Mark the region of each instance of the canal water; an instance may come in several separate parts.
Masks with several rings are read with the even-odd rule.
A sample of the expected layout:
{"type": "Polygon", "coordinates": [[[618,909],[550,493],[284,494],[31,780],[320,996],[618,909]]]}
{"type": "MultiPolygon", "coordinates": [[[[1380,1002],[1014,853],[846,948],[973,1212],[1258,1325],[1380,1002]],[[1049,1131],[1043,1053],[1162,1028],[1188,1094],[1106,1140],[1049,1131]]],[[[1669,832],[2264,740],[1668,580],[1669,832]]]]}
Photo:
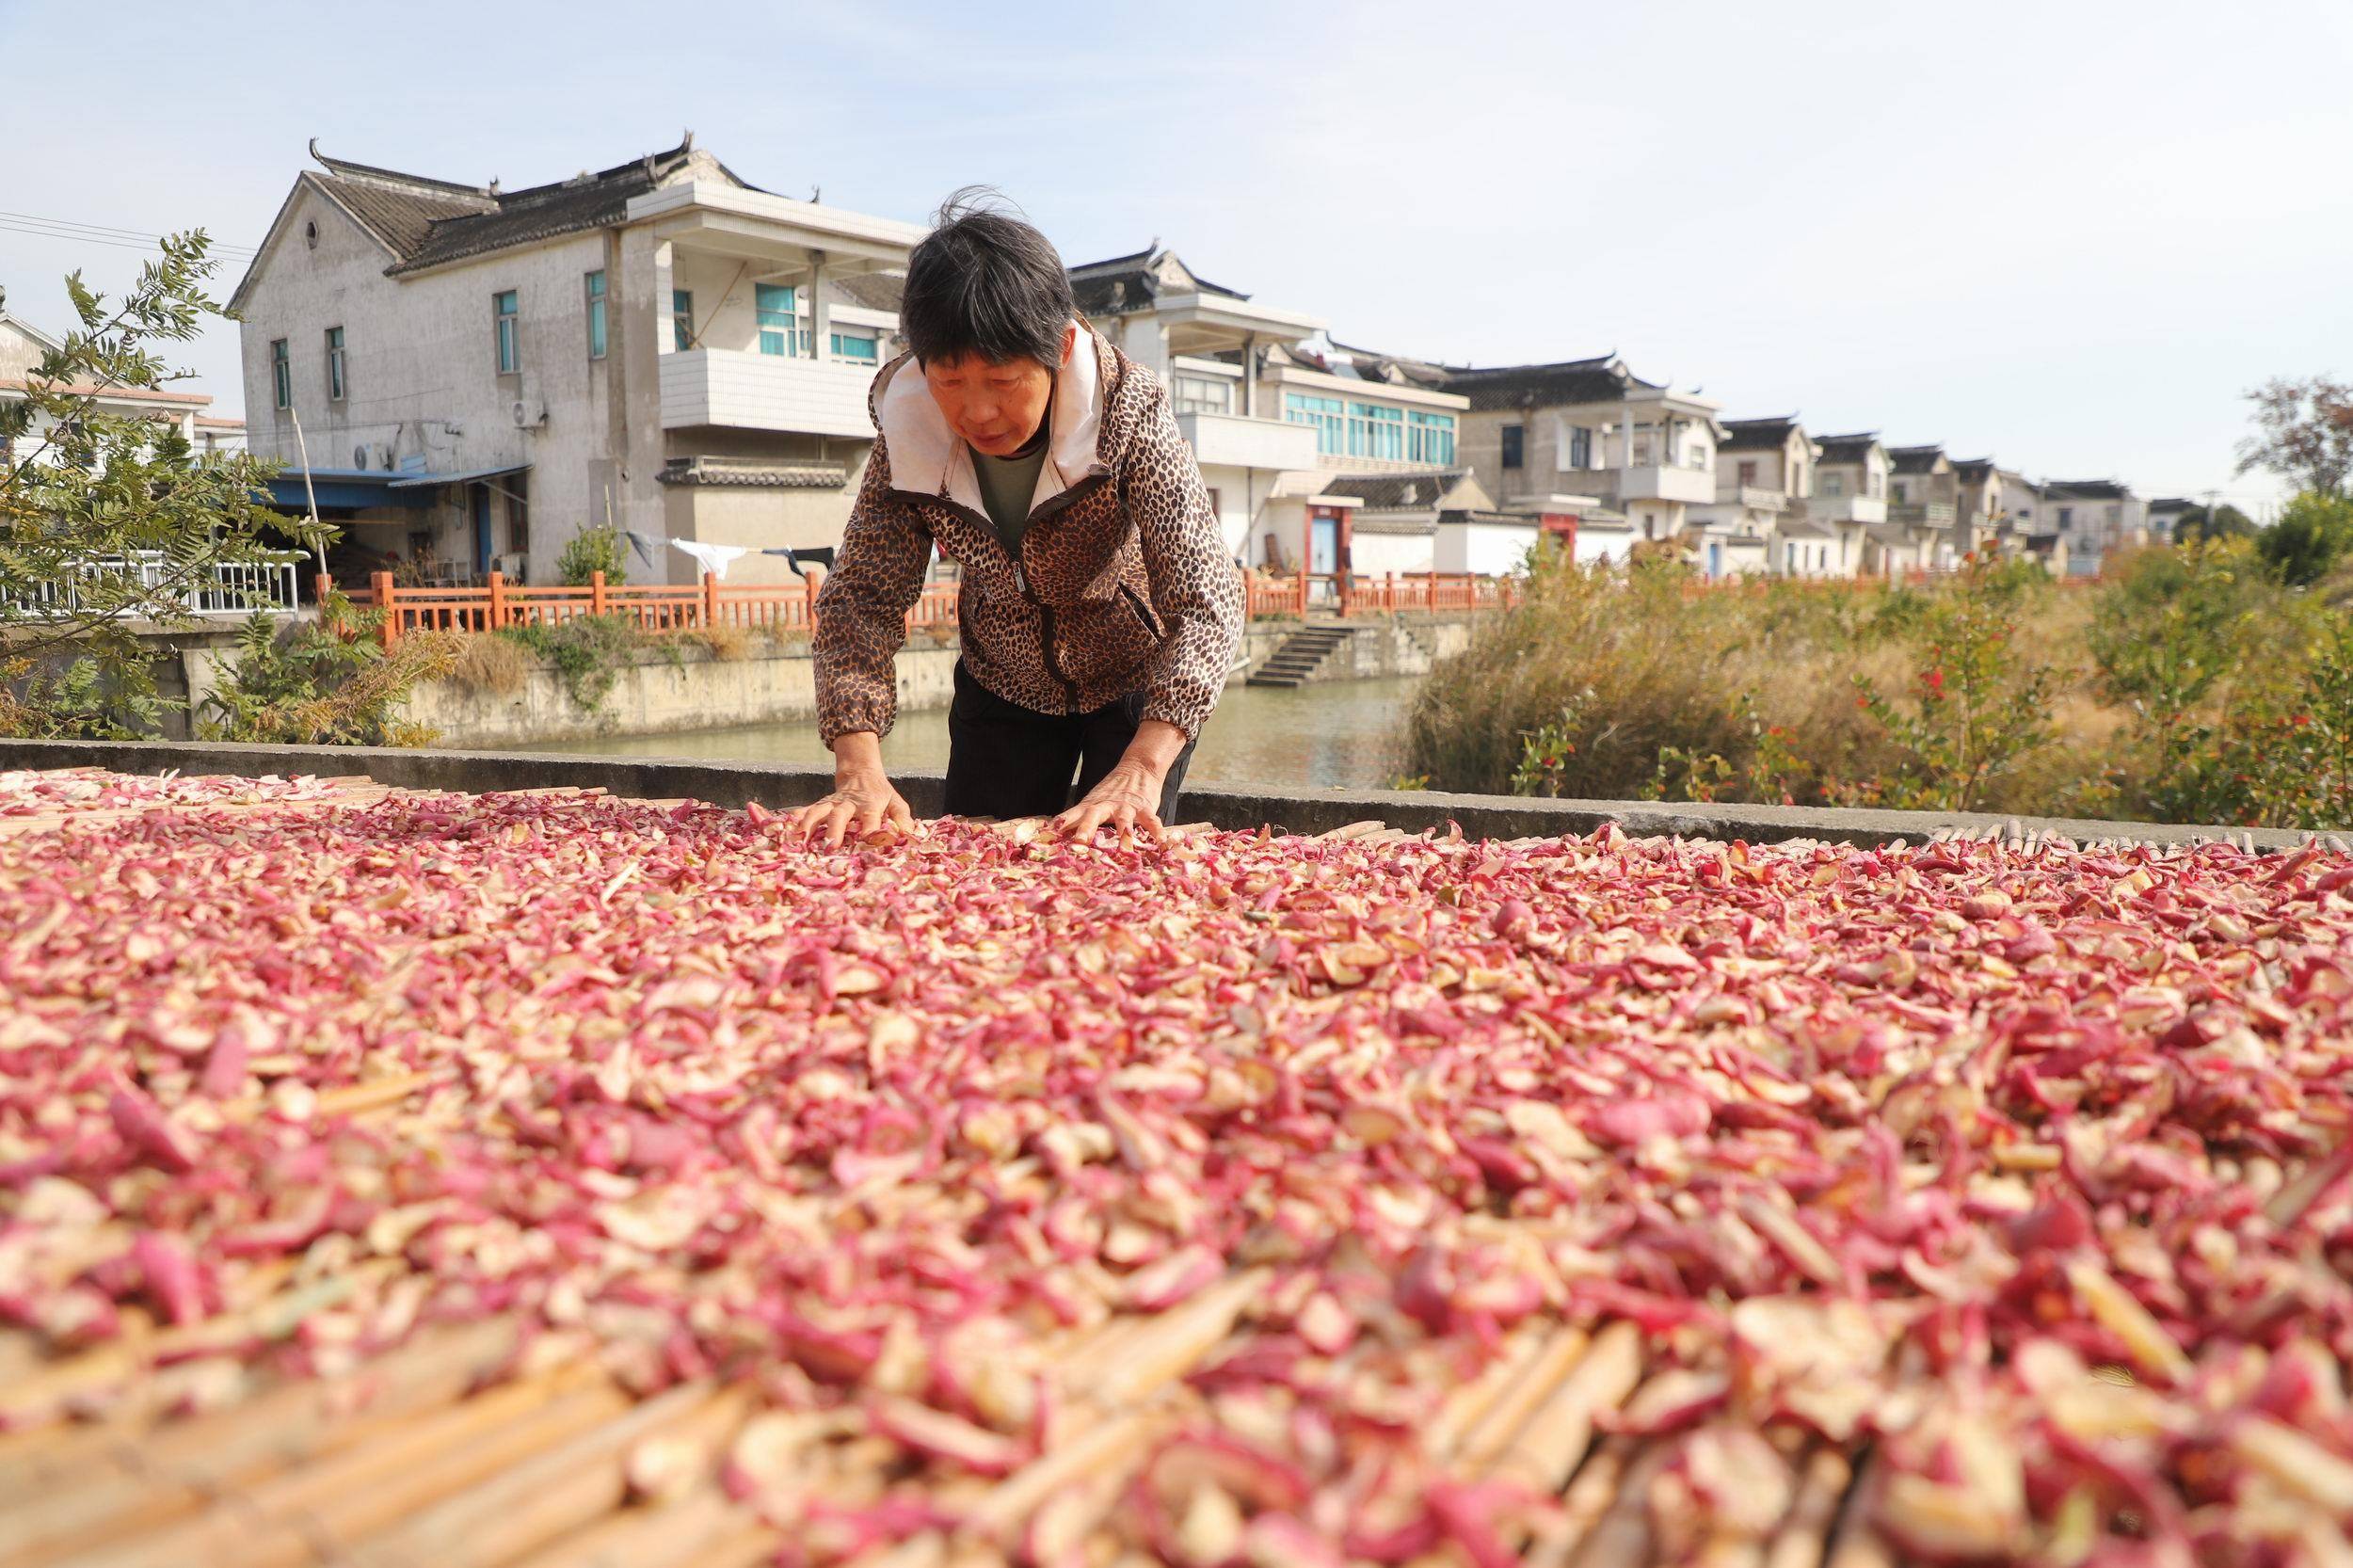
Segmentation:
{"type": "MultiPolygon", "coordinates": [[[[1204,728],[1188,776],[1200,781],[1322,788],[1385,788],[1403,768],[1402,725],[1419,681],[1413,677],[1372,680],[1321,682],[1291,690],[1231,686],[1204,728]]],[[[785,724],[648,736],[546,743],[524,748],[535,751],[811,764],[831,762],[814,724],[785,724]]],[[[940,772],[948,760],[946,710],[904,712],[882,746],[887,768],[940,772]]]]}

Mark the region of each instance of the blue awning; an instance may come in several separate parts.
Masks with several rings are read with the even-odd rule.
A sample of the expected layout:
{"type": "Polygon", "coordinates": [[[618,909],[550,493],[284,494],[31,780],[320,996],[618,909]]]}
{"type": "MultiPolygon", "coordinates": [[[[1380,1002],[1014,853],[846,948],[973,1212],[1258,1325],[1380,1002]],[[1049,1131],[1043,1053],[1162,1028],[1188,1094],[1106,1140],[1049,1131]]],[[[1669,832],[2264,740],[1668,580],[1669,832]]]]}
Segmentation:
{"type": "Polygon", "coordinates": [[[404,472],[390,476],[390,488],[396,490],[407,490],[475,482],[527,472],[530,464],[511,464],[453,473],[404,472]]]}
{"type": "Polygon", "coordinates": [[[318,507],[342,510],[385,507],[417,508],[431,504],[428,494],[395,490],[396,474],[372,470],[312,468],[306,472],[299,468],[285,468],[268,480],[269,502],[275,507],[296,512],[306,511],[313,497],[318,507]]]}

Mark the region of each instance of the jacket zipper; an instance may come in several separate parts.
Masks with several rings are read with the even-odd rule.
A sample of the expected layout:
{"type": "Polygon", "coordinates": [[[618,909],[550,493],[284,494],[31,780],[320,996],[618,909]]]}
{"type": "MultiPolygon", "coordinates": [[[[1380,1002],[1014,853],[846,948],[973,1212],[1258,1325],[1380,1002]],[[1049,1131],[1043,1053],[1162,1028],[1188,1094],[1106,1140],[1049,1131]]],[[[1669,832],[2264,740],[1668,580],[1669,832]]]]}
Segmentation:
{"type": "MultiPolygon", "coordinates": [[[[1019,552],[1007,552],[1017,591],[1040,617],[1042,651],[1048,674],[1064,688],[1067,705],[1074,713],[1080,711],[1077,685],[1064,672],[1055,637],[1054,612],[1033,592],[1019,552]]],[[[1001,539],[993,521],[944,495],[915,498],[912,492],[901,492],[916,499],[932,502],[967,520],[1003,548],[1001,539]]],[[[1032,523],[1060,507],[1054,504],[1072,493],[1066,489],[1032,516],[1032,523]]],[[[1026,525],[1023,536],[1024,544],[1030,536],[1026,525]]]]}

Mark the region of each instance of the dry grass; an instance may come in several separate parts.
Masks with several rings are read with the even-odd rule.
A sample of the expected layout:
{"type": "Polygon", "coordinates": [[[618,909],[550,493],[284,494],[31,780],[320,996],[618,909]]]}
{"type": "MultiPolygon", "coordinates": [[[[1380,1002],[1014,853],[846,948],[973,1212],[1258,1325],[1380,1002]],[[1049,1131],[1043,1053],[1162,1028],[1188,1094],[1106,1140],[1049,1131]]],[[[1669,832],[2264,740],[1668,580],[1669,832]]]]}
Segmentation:
{"type": "Polygon", "coordinates": [[[728,623],[696,629],[679,633],[682,640],[703,648],[712,659],[722,662],[739,662],[749,656],[758,639],[750,630],[728,623]]]}
{"type": "Polygon", "coordinates": [[[442,679],[469,692],[509,696],[522,689],[534,662],[531,652],[515,640],[492,633],[462,635],[442,679]]]}

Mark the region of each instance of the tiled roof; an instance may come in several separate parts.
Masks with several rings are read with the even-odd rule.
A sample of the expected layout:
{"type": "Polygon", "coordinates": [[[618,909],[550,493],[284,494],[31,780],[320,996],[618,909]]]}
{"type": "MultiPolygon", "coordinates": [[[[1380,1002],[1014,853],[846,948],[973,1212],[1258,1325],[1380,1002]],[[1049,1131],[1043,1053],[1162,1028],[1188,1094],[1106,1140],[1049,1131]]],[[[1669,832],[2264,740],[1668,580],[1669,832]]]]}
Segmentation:
{"type": "Polygon", "coordinates": [[[1466,396],[1471,412],[1534,407],[1569,406],[1617,401],[1631,388],[1657,390],[1657,385],[1641,380],[1617,367],[1614,354],[1548,364],[1458,369],[1446,373],[1445,389],[1466,396]]]}
{"type": "Polygon", "coordinates": [[[1437,507],[1467,475],[1467,470],[1457,469],[1413,473],[1389,473],[1337,476],[1329,482],[1321,493],[1361,498],[1366,510],[1390,510],[1437,507]]]}
{"type": "MultiPolygon", "coordinates": [[[[213,399],[210,394],[112,384],[104,385],[83,383],[69,384],[41,382],[41,390],[60,394],[140,403],[165,403],[200,407],[211,404],[213,399]]],[[[0,390],[23,392],[31,390],[36,383],[23,378],[0,378],[0,390]]]]}
{"type": "Polygon", "coordinates": [[[1784,446],[1798,428],[1795,415],[1776,418],[1762,418],[1721,422],[1725,436],[1719,445],[1718,451],[1776,450],[1784,446]]]}
{"type": "Polygon", "coordinates": [[[1992,479],[1995,472],[1993,459],[1988,457],[1976,459],[1956,460],[1953,465],[1954,471],[1961,482],[1972,485],[1984,485],[1992,479]]]}
{"type": "Polygon", "coordinates": [[[2044,484],[2042,492],[2046,500],[2096,500],[2118,501],[2128,499],[2131,493],[2127,486],[2113,480],[2104,479],[2089,481],[2049,481],[2044,484]]]}
{"type": "Polygon", "coordinates": [[[304,175],[379,237],[395,253],[391,274],[410,272],[481,254],[620,222],[630,200],[661,186],[699,158],[702,167],[744,188],[753,188],[707,154],[695,154],[691,133],[677,147],[592,173],[511,192],[427,178],[336,158],[311,150],[326,172],[304,175]]]}
{"type": "MultiPolygon", "coordinates": [[[[1081,313],[1093,316],[1118,314],[1147,309],[1156,301],[1163,286],[1157,270],[1164,258],[1183,263],[1157,245],[1147,249],[1128,255],[1082,264],[1068,269],[1074,299],[1081,313]]],[[[1248,295],[1209,281],[1185,269],[1200,292],[1239,299],[1248,299],[1248,295]]]]}
{"type": "Polygon", "coordinates": [[[664,485],[794,488],[842,488],[848,482],[847,471],[843,464],[811,461],[780,461],[707,456],[670,458],[657,477],[664,485]]]}
{"type": "Polygon", "coordinates": [[[1893,472],[1902,474],[1922,474],[1930,472],[1945,454],[1941,445],[1927,445],[1888,448],[1893,472]]]}
{"type": "Polygon", "coordinates": [[[1817,437],[1821,452],[1820,462],[1827,464],[1858,464],[1865,461],[1871,447],[1880,444],[1876,432],[1865,432],[1849,435],[1817,437]]]}
{"type": "Polygon", "coordinates": [[[883,273],[866,273],[827,280],[827,290],[849,303],[868,309],[896,312],[900,311],[904,284],[904,276],[883,273]]]}

